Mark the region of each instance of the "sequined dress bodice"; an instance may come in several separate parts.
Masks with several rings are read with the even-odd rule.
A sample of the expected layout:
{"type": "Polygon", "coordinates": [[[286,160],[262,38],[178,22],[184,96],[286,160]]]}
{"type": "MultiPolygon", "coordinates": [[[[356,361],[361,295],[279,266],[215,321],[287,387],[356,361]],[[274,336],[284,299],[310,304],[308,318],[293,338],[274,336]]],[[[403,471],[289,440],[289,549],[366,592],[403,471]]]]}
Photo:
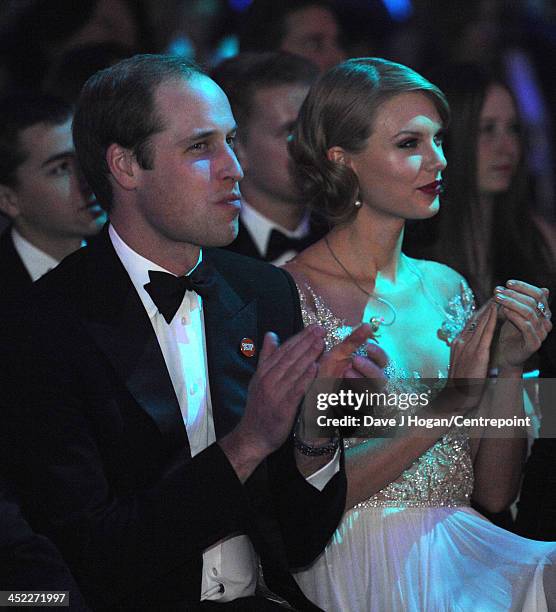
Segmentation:
{"type": "MultiPolygon", "coordinates": [[[[357,504],[354,508],[375,507],[432,507],[445,506],[452,507],[469,505],[473,487],[473,466],[468,436],[465,430],[453,427],[422,455],[392,483],[368,499],[357,504]]],[[[353,330],[345,321],[337,317],[309,285],[298,281],[302,315],[305,326],[315,323],[321,324],[326,332],[325,343],[327,351],[343,340],[353,330]]],[[[444,332],[453,336],[459,333],[471,311],[472,298],[467,293],[468,289],[462,288],[462,293],[451,300],[445,312],[447,318],[442,325],[444,332]]],[[[385,370],[388,379],[387,392],[406,390],[421,392],[426,389],[417,372],[409,374],[390,361],[385,370]]],[[[343,441],[346,448],[366,443],[364,438],[350,438],[343,441]]]]}

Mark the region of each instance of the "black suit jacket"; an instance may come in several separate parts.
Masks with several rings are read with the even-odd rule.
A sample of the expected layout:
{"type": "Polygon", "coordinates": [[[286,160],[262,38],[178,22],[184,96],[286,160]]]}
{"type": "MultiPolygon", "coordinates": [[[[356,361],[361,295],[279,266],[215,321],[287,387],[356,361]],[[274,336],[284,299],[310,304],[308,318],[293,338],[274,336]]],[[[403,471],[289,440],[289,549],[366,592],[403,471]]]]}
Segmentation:
{"type": "Polygon", "coordinates": [[[6,302],[21,299],[32,285],[32,279],[15,248],[11,234],[11,225],[0,236],[0,302],[6,302]]]}
{"type": "MultiPolygon", "coordinates": [[[[346,479],[340,471],[320,493],[298,474],[290,441],[259,467],[243,487],[217,443],[191,459],[177,399],[148,316],[105,232],[95,244],[74,254],[33,287],[31,304],[18,324],[9,326],[10,359],[4,359],[8,383],[5,398],[6,429],[17,442],[16,475],[26,507],[34,526],[50,536],[61,549],[92,608],[118,606],[152,609],[195,609],[199,599],[203,550],[229,534],[248,533],[261,557],[268,586],[299,607],[310,609],[285,567],[306,565],[319,553],[331,535],[343,511],[346,479]]],[[[301,327],[297,295],[291,278],[279,269],[222,251],[206,249],[203,256],[216,267],[219,297],[204,303],[208,369],[217,439],[237,425],[244,408],[249,380],[256,369],[256,359],[243,357],[238,346],[248,336],[260,349],[265,331],[274,330],[283,340],[301,327]]]]}

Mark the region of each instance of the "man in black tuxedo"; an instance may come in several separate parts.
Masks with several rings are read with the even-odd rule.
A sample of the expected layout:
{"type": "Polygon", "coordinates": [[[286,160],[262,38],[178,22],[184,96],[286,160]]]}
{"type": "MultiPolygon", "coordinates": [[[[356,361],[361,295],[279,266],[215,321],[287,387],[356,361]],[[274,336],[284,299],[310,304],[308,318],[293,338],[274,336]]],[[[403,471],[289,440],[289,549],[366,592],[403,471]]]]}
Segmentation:
{"type": "Polygon", "coordinates": [[[234,115],[239,125],[236,152],[245,174],[241,187],[243,202],[240,214],[238,236],[227,248],[232,251],[267,261],[276,265],[284,263],[319,239],[328,230],[324,222],[311,215],[306,205],[301,199],[290,172],[290,160],[287,144],[300,108],[312,83],[318,76],[318,68],[309,61],[296,55],[282,52],[240,54],[221,63],[211,75],[228,96],[234,115]]]}
{"type": "Polygon", "coordinates": [[[130,58],[92,77],[83,90],[74,123],[74,137],[80,163],[99,200],[110,210],[111,225],[91,247],[78,251],[33,287],[32,303],[12,331],[10,356],[3,359],[9,385],[4,395],[7,430],[17,442],[16,478],[33,526],[51,537],[62,551],[91,607],[175,610],[209,609],[266,610],[278,605],[259,593],[276,593],[298,609],[314,609],[297,588],[287,568],[306,565],[321,551],[345,508],[345,483],[337,441],[296,440],[289,436],[303,392],[318,372],[340,376],[357,365],[363,375],[380,376],[385,356],[374,347],[375,362],[351,362],[351,352],[372,334],[366,325],[323,358],[323,331],[314,327],[293,335],[302,327],[295,285],[285,271],[211,247],[231,242],[237,231],[241,170],[233,150],[235,122],[223,91],[197,68],[178,58],[153,55],[130,58]],[[263,566],[264,582],[257,580],[258,558],[263,566]]]}
{"type": "Polygon", "coordinates": [[[52,96],[13,94],[0,99],[0,211],[10,219],[10,226],[0,235],[0,301],[4,303],[24,296],[32,283],[58,264],[65,256],[79,248],[85,238],[99,233],[105,218],[104,213],[92,198],[90,190],[84,183],[77,169],[71,131],[72,108],[64,102],[52,96]]]}

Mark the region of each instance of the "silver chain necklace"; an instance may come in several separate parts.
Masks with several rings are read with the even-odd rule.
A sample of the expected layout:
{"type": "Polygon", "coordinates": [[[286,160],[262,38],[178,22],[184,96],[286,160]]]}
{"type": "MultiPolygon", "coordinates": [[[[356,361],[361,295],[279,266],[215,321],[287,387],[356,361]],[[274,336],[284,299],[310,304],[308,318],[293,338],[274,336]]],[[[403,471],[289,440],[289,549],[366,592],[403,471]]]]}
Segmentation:
{"type": "Polygon", "coordinates": [[[392,314],[392,319],[386,323],[384,317],[372,316],[369,323],[374,334],[379,330],[381,325],[385,327],[393,325],[396,320],[397,313],[394,306],[387,300],[377,296],[363,288],[335,254],[328,240],[328,236],[324,236],[324,241],[331,255],[334,260],[358,289],[369,298],[373,299],[389,308],[392,314]]]}

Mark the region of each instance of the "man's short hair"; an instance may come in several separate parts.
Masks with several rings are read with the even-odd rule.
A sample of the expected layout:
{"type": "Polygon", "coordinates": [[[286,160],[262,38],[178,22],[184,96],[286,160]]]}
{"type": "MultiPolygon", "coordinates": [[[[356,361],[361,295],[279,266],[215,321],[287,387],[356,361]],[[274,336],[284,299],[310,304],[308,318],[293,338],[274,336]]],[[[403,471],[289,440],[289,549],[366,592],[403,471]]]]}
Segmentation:
{"type": "Polygon", "coordinates": [[[12,187],[17,187],[17,169],[27,158],[28,152],[23,150],[20,141],[20,132],[37,124],[43,124],[55,126],[63,124],[71,118],[73,107],[57,97],[47,95],[21,94],[10,94],[0,99],[0,183],[12,187]]]}
{"type": "Polygon", "coordinates": [[[279,0],[254,0],[246,13],[240,33],[240,52],[254,52],[273,51],[279,49],[286,35],[286,18],[293,13],[314,6],[322,7],[334,14],[334,10],[331,2],[324,0],[279,0]]]}
{"type": "Polygon", "coordinates": [[[162,83],[178,79],[189,79],[205,73],[194,63],[176,56],[147,54],[142,54],[124,60],[97,73],[88,79],[82,90],[78,102],[73,125],[73,136],[78,160],[85,177],[103,208],[109,211],[112,205],[113,194],[109,177],[110,173],[106,158],[106,152],[109,146],[115,143],[132,151],[141,167],[151,170],[153,161],[150,139],[152,135],[165,129],[162,121],[156,112],[154,98],[156,90],[162,83]]]}
{"type": "Polygon", "coordinates": [[[286,85],[300,84],[310,86],[316,79],[319,73],[318,68],[311,61],[296,55],[284,52],[269,52],[265,53],[242,53],[224,61],[216,67],[211,76],[220,86],[229,98],[232,110],[240,128],[241,134],[245,135],[249,128],[249,121],[253,108],[253,101],[256,93],[261,89],[286,85]]]}

